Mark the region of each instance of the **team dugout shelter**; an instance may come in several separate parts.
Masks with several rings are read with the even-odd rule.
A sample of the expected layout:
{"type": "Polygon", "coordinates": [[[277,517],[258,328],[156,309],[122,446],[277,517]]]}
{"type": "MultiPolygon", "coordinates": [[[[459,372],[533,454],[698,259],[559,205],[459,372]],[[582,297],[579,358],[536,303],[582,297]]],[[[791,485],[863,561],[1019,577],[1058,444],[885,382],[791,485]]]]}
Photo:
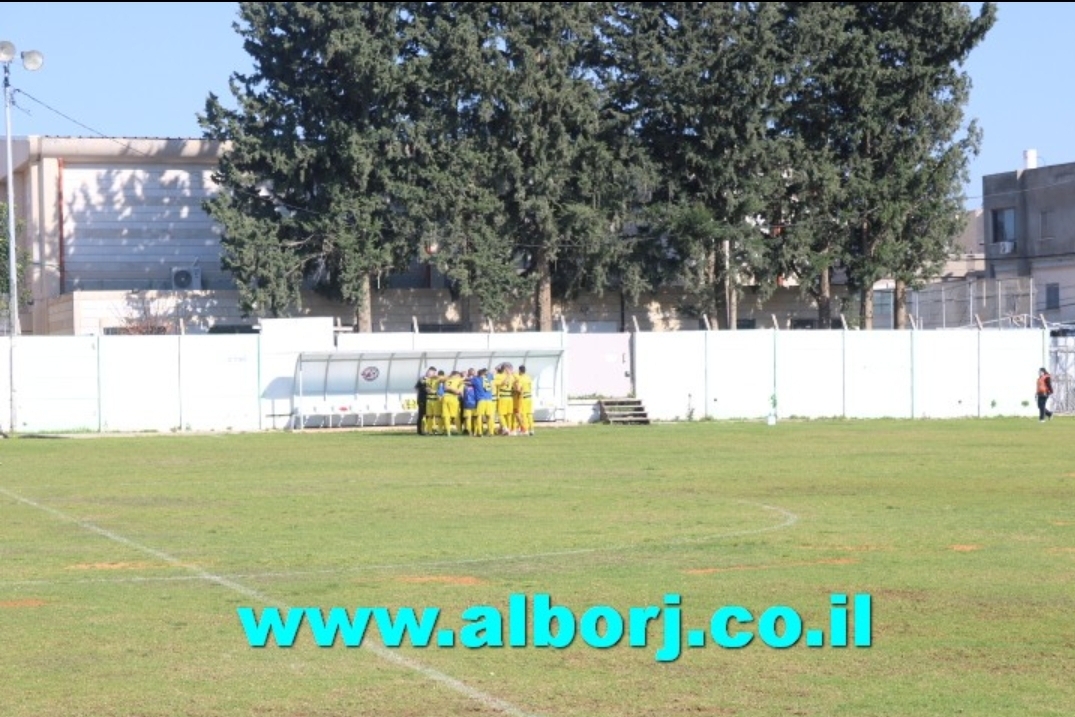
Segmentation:
{"type": "Polygon", "coordinates": [[[533,381],[534,418],[536,422],[563,421],[566,415],[565,348],[435,351],[416,350],[303,352],[298,355],[295,366],[291,406],[291,429],[415,425],[418,413],[416,382],[432,367],[449,375],[456,369],[465,375],[468,369],[486,368],[491,372],[502,363],[510,363],[516,371],[523,365],[533,381]]]}

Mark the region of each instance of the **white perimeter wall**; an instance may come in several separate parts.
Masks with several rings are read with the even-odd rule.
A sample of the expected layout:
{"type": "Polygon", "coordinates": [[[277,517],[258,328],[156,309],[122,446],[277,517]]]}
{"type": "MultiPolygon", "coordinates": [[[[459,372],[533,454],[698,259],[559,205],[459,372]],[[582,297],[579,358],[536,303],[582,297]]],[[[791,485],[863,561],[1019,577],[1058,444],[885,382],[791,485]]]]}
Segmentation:
{"type": "MultiPolygon", "coordinates": [[[[625,395],[632,388],[655,420],[762,418],[769,414],[774,396],[779,417],[936,418],[1037,415],[1032,393],[1038,367],[1048,364],[1050,340],[1046,332],[1029,330],[860,332],[852,331],[797,331],[677,332],[577,335],[557,333],[445,334],[334,334],[331,318],[264,321],[261,335],[18,337],[14,345],[15,401],[18,431],[139,431],[280,429],[289,425],[295,363],[300,351],[491,351],[504,360],[525,363],[528,351],[566,347],[564,390],[571,395],[625,395]]],[[[0,338],[0,426],[10,426],[10,338],[0,338]]]]}
{"type": "Polygon", "coordinates": [[[731,332],[644,333],[634,336],[636,391],[652,418],[661,420],[761,418],[770,414],[774,400],[778,417],[939,418],[1036,415],[1034,388],[1038,368],[1047,365],[1050,339],[1044,330],[974,331],[956,330],[881,332],[756,330],[731,332]]]}

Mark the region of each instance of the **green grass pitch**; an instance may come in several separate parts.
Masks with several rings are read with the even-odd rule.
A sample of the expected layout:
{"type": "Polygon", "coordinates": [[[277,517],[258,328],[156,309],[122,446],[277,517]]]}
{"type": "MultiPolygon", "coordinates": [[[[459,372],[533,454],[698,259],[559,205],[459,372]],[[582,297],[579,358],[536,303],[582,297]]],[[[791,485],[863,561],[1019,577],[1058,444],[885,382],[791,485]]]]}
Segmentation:
{"type": "Polygon", "coordinates": [[[17,439],[0,442],[0,713],[10,717],[328,715],[762,716],[1069,715],[1075,702],[1075,461],[1068,421],[997,420],[727,423],[545,429],[533,437],[419,437],[408,433],[345,431],[235,435],[17,439]],[[832,593],[872,596],[871,646],[771,649],[756,638],[744,649],[684,648],[679,660],[658,662],[661,630],[651,625],[648,646],[596,649],[577,639],[567,648],[318,647],[305,631],[291,648],[250,648],[237,618],[238,607],[439,607],[442,627],[462,627],[462,611],[479,604],[506,608],[510,594],[542,594],[580,615],[589,608],[663,605],[664,594],[679,593],[684,628],[706,628],[715,609],[736,604],[760,613],[774,604],[794,608],[807,626],[829,628],[832,593]]]}

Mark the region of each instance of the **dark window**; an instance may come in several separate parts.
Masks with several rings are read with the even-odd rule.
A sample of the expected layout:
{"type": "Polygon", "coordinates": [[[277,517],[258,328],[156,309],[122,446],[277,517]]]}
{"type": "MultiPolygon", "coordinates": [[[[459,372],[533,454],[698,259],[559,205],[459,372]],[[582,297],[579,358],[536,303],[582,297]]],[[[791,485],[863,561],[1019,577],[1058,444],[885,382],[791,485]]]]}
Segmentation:
{"type": "Polygon", "coordinates": [[[814,329],[816,324],[815,319],[809,319],[793,318],[790,325],[791,329],[814,329]]]}
{"type": "Polygon", "coordinates": [[[1059,283],[1051,283],[1046,285],[1046,310],[1060,310],[1060,287],[1059,283]]]}
{"type": "Polygon", "coordinates": [[[752,318],[738,318],[736,321],[736,328],[740,330],[751,329],[756,329],[756,320],[752,318]]]}
{"type": "Polygon", "coordinates": [[[993,210],[992,215],[993,235],[992,239],[994,243],[1001,242],[1012,242],[1016,241],[1015,208],[1006,208],[993,210]]]}
{"type": "Polygon", "coordinates": [[[1052,211],[1042,211],[1040,214],[1040,238],[1045,239],[1049,239],[1054,237],[1054,217],[1052,211]]]}

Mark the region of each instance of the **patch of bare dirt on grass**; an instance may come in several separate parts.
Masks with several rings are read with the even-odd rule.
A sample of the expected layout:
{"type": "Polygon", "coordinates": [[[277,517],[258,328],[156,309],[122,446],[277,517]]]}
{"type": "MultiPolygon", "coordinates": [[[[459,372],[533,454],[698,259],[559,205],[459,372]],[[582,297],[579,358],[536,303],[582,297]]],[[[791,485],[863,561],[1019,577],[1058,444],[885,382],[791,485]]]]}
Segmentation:
{"type": "Polygon", "coordinates": [[[47,604],[44,600],[29,598],[23,599],[0,601],[0,608],[10,608],[15,609],[39,607],[43,606],[47,604]]]}
{"type": "Polygon", "coordinates": [[[411,583],[437,583],[458,586],[473,586],[480,585],[484,583],[481,579],[471,576],[440,575],[438,576],[407,576],[399,578],[402,582],[411,583]]]}
{"type": "Polygon", "coordinates": [[[97,563],[83,563],[67,566],[66,569],[71,570],[101,570],[105,571],[120,570],[139,570],[153,568],[162,566],[146,562],[101,562],[97,563]]]}

